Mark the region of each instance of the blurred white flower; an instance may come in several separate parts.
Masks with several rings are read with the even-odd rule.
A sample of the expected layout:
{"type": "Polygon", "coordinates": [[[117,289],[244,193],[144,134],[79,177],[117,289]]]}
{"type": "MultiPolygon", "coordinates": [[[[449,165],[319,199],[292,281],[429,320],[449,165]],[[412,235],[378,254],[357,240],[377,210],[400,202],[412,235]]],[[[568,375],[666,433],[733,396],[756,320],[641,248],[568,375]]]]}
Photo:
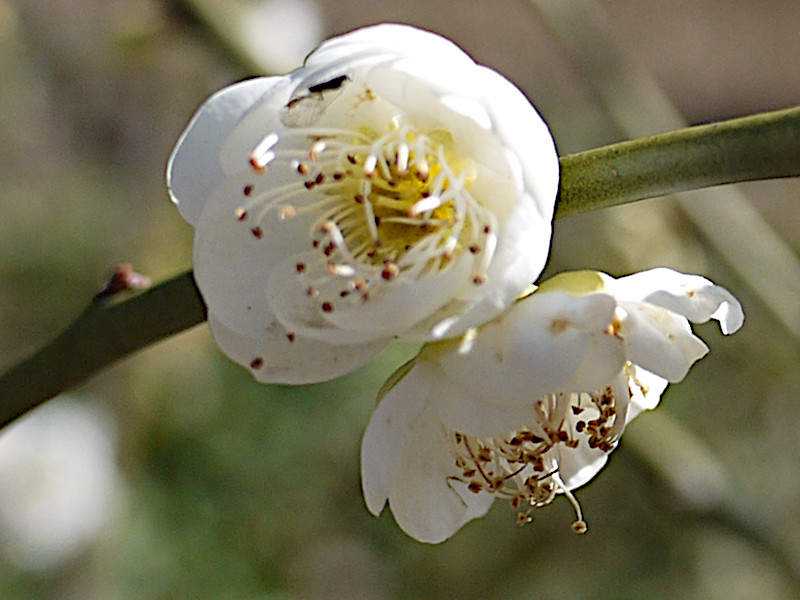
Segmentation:
{"type": "Polygon", "coordinates": [[[323,23],[320,5],[316,0],[260,0],[239,5],[240,17],[239,24],[240,38],[249,55],[258,60],[258,64],[268,66],[277,71],[289,70],[299,64],[308,53],[308,49],[318,44],[323,37],[323,23]]]}
{"type": "Polygon", "coordinates": [[[42,570],[58,567],[86,548],[112,516],[118,489],[113,433],[108,418],[92,405],[66,399],[56,399],[40,407],[0,433],[0,536],[3,552],[16,564],[27,569],[42,570]]]}
{"type": "Polygon", "coordinates": [[[519,89],[494,71],[476,64],[451,41],[408,26],[386,24],[362,29],[325,42],[307,58],[304,67],[285,76],[249,80],[219,91],[200,108],[175,147],[168,166],[168,187],[181,213],[196,229],[194,252],[195,276],[209,309],[209,319],[216,341],[226,353],[264,382],[303,383],[330,379],[363,365],[394,337],[424,341],[456,337],[502,313],[539,274],[547,257],[558,177],[558,161],[550,132],[519,89]]]}
{"type": "Polygon", "coordinates": [[[572,529],[581,534],[587,527],[572,491],[590,480],[602,468],[627,424],[643,410],[655,408],[667,383],[683,380],[691,365],[709,350],[692,332],[689,323],[717,319],[724,334],[735,332],[744,321],[740,304],[729,292],[705,279],[661,268],[617,279],[601,273],[585,271],[562,274],[548,281],[505,314],[465,338],[428,345],[386,384],[381,400],[367,428],[362,445],[362,485],[368,509],[377,516],[388,502],[399,527],[420,541],[435,543],[445,540],[467,522],[486,513],[496,497],[508,500],[522,523],[529,522],[531,510],[549,504],[557,494],[564,494],[573,504],[577,517],[572,529]]]}

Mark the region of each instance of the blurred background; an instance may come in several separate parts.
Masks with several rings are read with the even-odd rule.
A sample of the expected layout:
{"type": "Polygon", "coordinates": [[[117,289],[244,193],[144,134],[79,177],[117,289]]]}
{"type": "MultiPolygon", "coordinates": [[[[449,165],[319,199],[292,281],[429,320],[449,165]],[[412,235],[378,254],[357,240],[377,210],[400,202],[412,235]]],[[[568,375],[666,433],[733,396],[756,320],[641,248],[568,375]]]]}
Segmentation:
{"type": "MultiPolygon", "coordinates": [[[[725,340],[712,324],[697,328],[712,350],[680,385],[668,390],[659,409],[635,421],[600,477],[578,492],[590,530],[583,538],[571,533],[572,509],[563,498],[535,514],[532,525],[517,528],[514,512],[502,504],[439,547],[423,546],[400,533],[388,512],[376,520],[363,506],[358,475],[358,447],[380,383],[408,354],[408,349],[391,348],[370,366],[329,384],[295,388],[258,385],[214,348],[205,324],[142,352],[35,411],[0,435],[0,596],[5,599],[152,599],[195,598],[253,600],[439,598],[711,599],[796,598],[800,587],[800,350],[799,183],[787,181],[762,182],[650,201],[557,221],[549,273],[570,268],[595,268],[619,275],[659,265],[703,274],[737,293],[748,315],[744,330],[725,340]]],[[[354,0],[0,0],[0,367],[7,368],[52,337],[80,312],[122,261],[157,281],[191,268],[191,231],[168,201],[162,177],[169,151],[194,110],[214,90],[247,76],[291,70],[322,38],[383,20],[411,23],[451,37],[477,60],[505,74],[527,93],[550,125],[562,154],[681,126],[792,106],[800,101],[800,4],[793,0],[638,0],[407,0],[401,3],[354,0]]]]}

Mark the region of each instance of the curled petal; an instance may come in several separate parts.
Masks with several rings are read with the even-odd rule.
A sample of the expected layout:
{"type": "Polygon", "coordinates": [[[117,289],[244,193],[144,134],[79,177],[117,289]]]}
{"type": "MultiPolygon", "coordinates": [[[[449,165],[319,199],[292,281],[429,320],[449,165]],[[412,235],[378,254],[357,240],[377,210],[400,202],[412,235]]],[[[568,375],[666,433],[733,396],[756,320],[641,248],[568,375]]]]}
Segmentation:
{"type": "Polygon", "coordinates": [[[667,268],[658,268],[626,276],[608,283],[611,291],[619,300],[647,302],[679,314],[696,323],[703,323],[711,319],[719,321],[721,329],[724,334],[734,333],[742,326],[744,318],[742,307],[736,298],[727,290],[700,276],[683,274],[667,268]]]}
{"type": "Polygon", "coordinates": [[[693,363],[704,356],[709,351],[705,343],[693,334],[686,318],[659,306],[643,302],[623,302],[621,306],[623,314],[619,334],[624,338],[627,345],[629,360],[673,382],[682,381],[693,363]]]}

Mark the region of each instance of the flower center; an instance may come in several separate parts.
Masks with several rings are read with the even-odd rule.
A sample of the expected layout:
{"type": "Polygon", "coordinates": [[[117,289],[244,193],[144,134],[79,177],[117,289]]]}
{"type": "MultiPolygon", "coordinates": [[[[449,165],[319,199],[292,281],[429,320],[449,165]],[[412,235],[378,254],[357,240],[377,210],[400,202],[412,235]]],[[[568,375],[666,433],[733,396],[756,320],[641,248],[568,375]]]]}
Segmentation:
{"type": "Polygon", "coordinates": [[[473,494],[485,491],[508,501],[517,514],[520,525],[532,522],[532,510],[550,504],[559,492],[563,493],[573,505],[577,516],[571,527],[578,534],[587,532],[580,505],[560,477],[559,464],[562,452],[574,451],[582,443],[606,453],[614,448],[625,419],[616,417],[614,390],[608,387],[595,393],[567,394],[551,394],[534,403],[534,418],[530,426],[519,430],[504,438],[480,438],[452,432],[452,441],[455,452],[455,465],[461,474],[451,479],[463,482],[473,494]]]}
{"type": "Polygon", "coordinates": [[[454,156],[452,135],[442,129],[425,133],[395,115],[382,134],[366,126],[356,131],[322,127],[298,127],[267,135],[251,152],[249,160],[253,173],[266,176],[244,187],[245,203],[235,211],[235,218],[247,224],[250,234],[261,240],[275,223],[304,216],[309,219],[308,241],[317,258],[312,264],[297,263],[297,275],[307,279],[311,295],[333,281],[341,299],[352,293],[364,299],[389,282],[419,278],[447,269],[454,259],[466,252],[474,255],[472,283],[483,284],[496,246],[497,219],[494,214],[472,196],[468,188],[478,174],[473,160],[454,156]],[[270,185],[268,172],[275,168],[291,169],[293,180],[281,186],[270,185]]]}

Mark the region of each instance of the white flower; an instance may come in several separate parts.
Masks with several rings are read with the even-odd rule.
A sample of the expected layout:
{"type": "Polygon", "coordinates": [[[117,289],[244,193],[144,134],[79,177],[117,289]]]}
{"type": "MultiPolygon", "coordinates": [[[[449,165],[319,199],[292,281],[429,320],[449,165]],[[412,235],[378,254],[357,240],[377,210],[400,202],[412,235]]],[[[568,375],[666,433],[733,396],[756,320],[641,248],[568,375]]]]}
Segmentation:
{"type": "Polygon", "coordinates": [[[85,550],[103,530],[113,516],[120,498],[119,479],[115,463],[115,448],[112,424],[104,413],[92,405],[65,398],[50,401],[11,425],[0,434],[0,535],[3,553],[18,566],[32,570],[48,570],[62,566],[85,550]]]}
{"type": "Polygon", "coordinates": [[[692,364],[708,352],[706,345],[692,333],[689,323],[718,319],[724,334],[735,332],[744,321],[740,305],[728,291],[702,278],[661,268],[617,279],[601,273],[584,271],[562,274],[544,283],[537,291],[515,304],[507,313],[462,339],[429,344],[385,385],[384,394],[368,426],[362,444],[362,483],[367,506],[377,516],[388,501],[399,527],[421,542],[439,543],[454,534],[463,524],[486,513],[496,497],[506,499],[516,509],[521,523],[529,522],[531,510],[550,503],[561,492],[572,502],[578,516],[572,528],[581,534],[587,528],[572,490],[588,482],[602,468],[626,426],[642,410],[655,408],[667,383],[681,381],[692,364]]]}
{"type": "Polygon", "coordinates": [[[196,229],[194,252],[195,277],[210,311],[209,320],[217,342],[234,360],[249,366],[258,380],[269,382],[300,383],[330,379],[364,364],[394,337],[424,341],[456,337],[502,313],[539,274],[547,257],[558,177],[558,160],[549,130],[522,93],[499,74],[478,65],[449,40],[408,26],[380,24],[328,40],[307,58],[304,67],[285,76],[254,79],[231,86],[211,97],[199,110],[180,139],[168,164],[168,186],[181,213],[196,229]]]}

